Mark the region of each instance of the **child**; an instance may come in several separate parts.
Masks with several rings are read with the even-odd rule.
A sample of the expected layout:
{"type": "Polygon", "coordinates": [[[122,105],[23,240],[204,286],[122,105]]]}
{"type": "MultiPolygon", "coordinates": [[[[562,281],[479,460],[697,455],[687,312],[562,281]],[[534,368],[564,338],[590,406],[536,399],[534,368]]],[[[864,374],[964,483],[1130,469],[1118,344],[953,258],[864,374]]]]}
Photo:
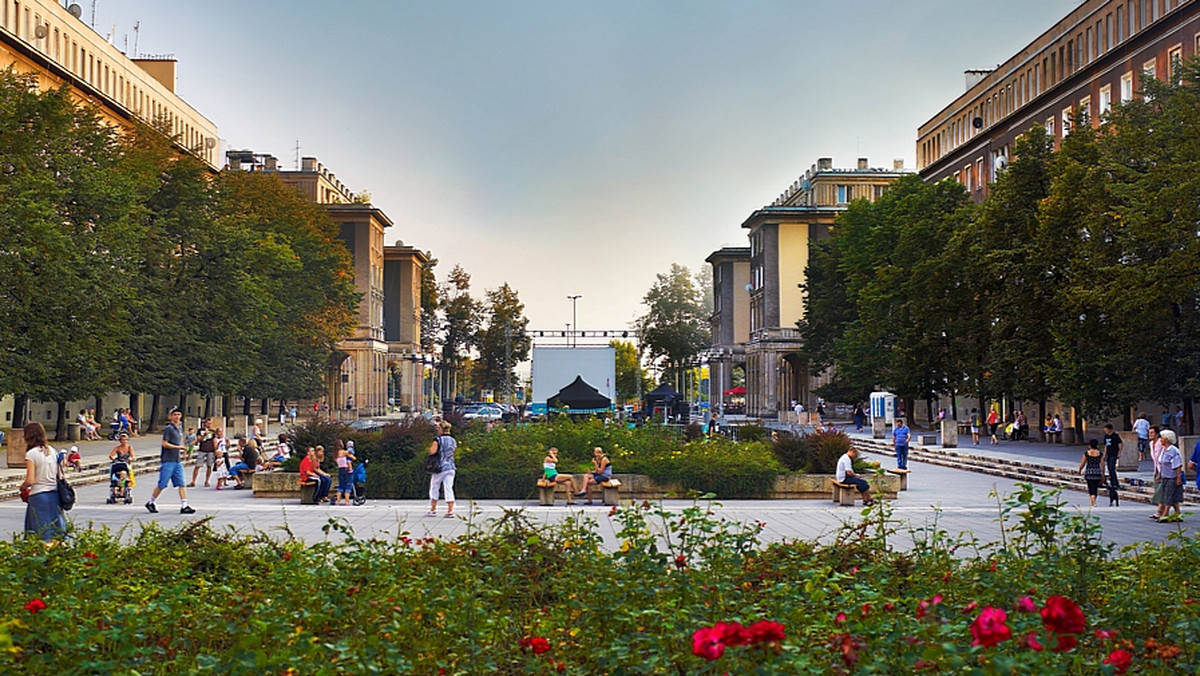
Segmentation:
{"type": "Polygon", "coordinates": [[[74,468],[77,472],[81,472],[81,455],[77,446],[72,446],[69,450],[66,460],[68,465],[74,468]]]}
{"type": "Polygon", "coordinates": [[[186,451],[188,456],[195,454],[197,439],[197,435],[195,432],[195,428],[189,426],[185,439],[186,451]]]}
{"type": "MultiPolygon", "coordinates": [[[[344,448],[337,449],[336,461],[338,472],[338,497],[342,498],[344,506],[350,506],[350,495],[352,491],[352,450],[348,450],[344,448]]],[[[335,499],[332,504],[336,504],[337,500],[335,499]]]]}

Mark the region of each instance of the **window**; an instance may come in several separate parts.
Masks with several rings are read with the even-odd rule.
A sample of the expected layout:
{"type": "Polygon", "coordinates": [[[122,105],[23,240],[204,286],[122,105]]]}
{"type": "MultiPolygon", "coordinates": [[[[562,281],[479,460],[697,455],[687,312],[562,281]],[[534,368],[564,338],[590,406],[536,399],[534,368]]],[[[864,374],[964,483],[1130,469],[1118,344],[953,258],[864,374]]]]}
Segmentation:
{"type": "Polygon", "coordinates": [[[1061,113],[1062,135],[1064,138],[1069,134],[1071,130],[1073,111],[1071,107],[1068,107],[1063,109],[1061,113]]]}
{"type": "Polygon", "coordinates": [[[1143,64],[1142,72],[1143,76],[1143,87],[1146,80],[1156,78],[1157,76],[1157,63],[1156,59],[1151,59],[1143,64]]]}
{"type": "Polygon", "coordinates": [[[1168,65],[1170,81],[1173,83],[1178,84],[1182,76],[1183,56],[1183,52],[1182,43],[1171,48],[1168,52],[1168,65]]]}
{"type": "Polygon", "coordinates": [[[1080,119],[1083,124],[1089,124],[1092,119],[1091,100],[1090,96],[1081,99],[1079,105],[1080,119]]]}
{"type": "Polygon", "coordinates": [[[972,176],[971,167],[972,166],[968,165],[963,168],[962,173],[964,178],[963,183],[967,191],[969,192],[973,191],[974,187],[972,181],[972,176]]]}
{"type": "Polygon", "coordinates": [[[1111,111],[1112,98],[1111,91],[1111,85],[1105,85],[1100,89],[1099,96],[1099,115],[1102,117],[1111,111]]]}
{"type": "Polygon", "coordinates": [[[1046,121],[1046,132],[1048,137],[1053,138],[1055,135],[1055,117],[1049,117],[1046,121]]]}
{"type": "Polygon", "coordinates": [[[1116,10],[1116,44],[1119,44],[1124,38],[1123,11],[1123,7],[1118,6],[1116,10]]]}
{"type": "Polygon", "coordinates": [[[1120,88],[1120,101],[1124,103],[1132,100],[1133,96],[1133,77],[1132,72],[1127,72],[1121,77],[1120,88]]]}
{"type": "Polygon", "coordinates": [[[984,185],[983,174],[983,157],[976,160],[974,175],[974,181],[975,179],[977,189],[982,189],[984,185]]]}
{"type": "Polygon", "coordinates": [[[848,204],[853,198],[853,186],[845,185],[836,185],[837,201],[838,204],[848,204]]]}

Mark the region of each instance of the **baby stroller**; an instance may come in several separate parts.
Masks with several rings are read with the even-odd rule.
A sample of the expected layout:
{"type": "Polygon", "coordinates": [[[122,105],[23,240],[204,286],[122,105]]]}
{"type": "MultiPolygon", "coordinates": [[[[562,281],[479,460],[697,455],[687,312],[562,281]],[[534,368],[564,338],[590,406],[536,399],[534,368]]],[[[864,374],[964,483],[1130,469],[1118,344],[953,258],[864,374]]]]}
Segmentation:
{"type": "Polygon", "coordinates": [[[352,483],[350,499],[352,504],[356,506],[360,506],[366,503],[365,487],[367,478],[366,469],[367,460],[364,460],[356,466],[352,474],[352,483]]]}
{"type": "Polygon", "coordinates": [[[133,501],[132,490],[132,474],[128,465],[125,461],[117,460],[110,467],[110,494],[105,504],[116,504],[120,502],[131,505],[133,501]]]}

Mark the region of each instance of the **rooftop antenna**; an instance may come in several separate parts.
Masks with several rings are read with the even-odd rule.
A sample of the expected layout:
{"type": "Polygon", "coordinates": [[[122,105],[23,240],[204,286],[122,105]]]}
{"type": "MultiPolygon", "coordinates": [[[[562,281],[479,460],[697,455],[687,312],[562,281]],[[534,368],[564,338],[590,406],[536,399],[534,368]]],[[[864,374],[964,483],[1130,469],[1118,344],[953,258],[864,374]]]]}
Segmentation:
{"type": "Polygon", "coordinates": [[[95,28],[95,20],[97,0],[92,0],[91,5],[91,20],[90,22],[93,29],[95,28]]]}
{"type": "Polygon", "coordinates": [[[133,58],[139,58],[138,47],[139,36],[140,26],[140,21],[136,21],[133,28],[134,36],[134,41],[133,58]]]}
{"type": "Polygon", "coordinates": [[[299,138],[297,139],[295,149],[295,170],[298,171],[300,170],[300,153],[301,147],[299,138]]]}

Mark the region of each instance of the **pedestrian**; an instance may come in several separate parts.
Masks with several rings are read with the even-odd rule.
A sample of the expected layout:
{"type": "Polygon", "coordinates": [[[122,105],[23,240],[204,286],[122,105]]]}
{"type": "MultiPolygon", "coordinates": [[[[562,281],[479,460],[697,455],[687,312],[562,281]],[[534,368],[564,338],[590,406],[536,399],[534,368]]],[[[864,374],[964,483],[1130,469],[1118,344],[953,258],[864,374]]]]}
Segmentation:
{"type": "Polygon", "coordinates": [[[969,418],[969,426],[974,445],[979,445],[980,433],[979,429],[980,421],[980,416],[977,408],[972,407],[969,418]]]}
{"type": "Polygon", "coordinates": [[[796,416],[796,424],[802,424],[802,415],[805,410],[803,404],[797,401],[793,401],[793,410],[796,416]]]}
{"type": "Polygon", "coordinates": [[[1159,436],[1165,446],[1158,458],[1156,464],[1162,490],[1161,503],[1156,514],[1150,518],[1160,520],[1167,515],[1168,511],[1173,508],[1176,516],[1181,514],[1180,507],[1183,497],[1183,461],[1177,445],[1177,437],[1174,431],[1168,429],[1160,431],[1159,436]]]}
{"type": "Polygon", "coordinates": [[[344,506],[349,506],[350,502],[350,495],[353,489],[352,474],[353,468],[351,456],[351,451],[346,448],[341,448],[339,442],[335,458],[338,475],[338,482],[337,495],[332,502],[336,506],[338,498],[342,498],[344,506]]]}
{"type": "Polygon", "coordinates": [[[263,421],[261,418],[256,419],[255,423],[250,432],[249,437],[257,442],[257,443],[261,448],[264,442],[263,421]]]}
{"type": "Polygon", "coordinates": [[[289,411],[290,424],[294,425],[295,424],[298,412],[296,405],[292,405],[289,411]]]}
{"type": "Polygon", "coordinates": [[[1149,449],[1148,453],[1153,465],[1153,471],[1154,491],[1150,502],[1155,505],[1161,505],[1162,495],[1162,490],[1161,477],[1158,464],[1160,456],[1165,447],[1161,445],[1163,442],[1160,436],[1160,429],[1156,426],[1151,426],[1148,431],[1149,441],[1149,449]]]}
{"type": "Polygon", "coordinates": [[[862,497],[864,506],[872,506],[874,502],[870,495],[870,485],[866,480],[858,476],[853,470],[853,459],[857,457],[858,452],[856,448],[852,447],[839,458],[837,463],[835,477],[839,483],[851,484],[859,491],[862,497]]]}
{"type": "Polygon", "coordinates": [[[988,413],[987,420],[991,445],[999,445],[997,434],[1000,418],[995,408],[991,408],[988,413]]]}
{"type": "Polygon", "coordinates": [[[27,450],[25,457],[26,465],[25,478],[19,488],[20,493],[27,498],[24,531],[38,536],[44,543],[62,539],[66,534],[66,522],[60,506],[57,483],[61,470],[57,452],[48,444],[43,426],[37,422],[30,422],[23,427],[23,435],[27,450]]]}
{"type": "Polygon", "coordinates": [[[279,404],[278,415],[278,422],[281,427],[286,424],[287,410],[285,403],[281,401],[279,404]]]}
{"type": "Polygon", "coordinates": [[[447,509],[446,517],[452,517],[455,503],[453,488],[456,469],[455,462],[456,441],[450,434],[451,424],[442,420],[439,425],[439,435],[431,445],[427,455],[438,455],[438,471],[431,475],[429,488],[430,508],[425,516],[437,516],[437,505],[440,487],[444,493],[447,509]]]}
{"type": "Polygon", "coordinates": [[[194,468],[192,480],[187,486],[194,487],[201,467],[205,467],[205,477],[204,486],[209,487],[212,473],[216,463],[216,436],[213,431],[202,428],[199,439],[197,460],[194,468]]]}
{"type": "Polygon", "coordinates": [[[188,505],[186,488],[180,456],[180,452],[186,450],[181,424],[182,412],[177,407],[171,409],[168,415],[169,422],[164,429],[161,445],[161,462],[159,480],[146,506],[147,510],[152,513],[157,513],[156,499],[169,484],[177,486],[181,502],[180,514],[195,514],[195,509],[188,505]]]}
{"type": "Polygon", "coordinates": [[[1197,489],[1200,490],[1200,440],[1198,440],[1193,449],[1189,462],[1189,470],[1193,472],[1197,489]]]}
{"type": "Polygon", "coordinates": [[[1172,422],[1172,416],[1169,407],[1164,407],[1162,413],[1160,423],[1160,428],[1167,428],[1171,426],[1172,422]]]}
{"type": "Polygon", "coordinates": [[[611,461],[600,446],[593,448],[592,470],[584,475],[580,492],[576,493],[576,497],[586,497],[586,505],[591,505],[590,489],[594,486],[603,484],[612,480],[613,469],[611,461]]]}
{"type": "Polygon", "coordinates": [[[893,442],[897,465],[898,469],[907,470],[907,461],[909,449],[909,443],[911,434],[903,419],[897,419],[893,431],[893,442]]]}
{"type": "Polygon", "coordinates": [[[1138,460],[1140,462],[1145,460],[1149,451],[1149,436],[1150,424],[1147,416],[1144,412],[1140,412],[1133,425],[1133,431],[1136,433],[1138,441],[1138,460]]]}
{"type": "Polygon", "coordinates": [[[1079,470],[1083,475],[1087,484],[1091,507],[1095,506],[1099,486],[1103,480],[1104,470],[1103,453],[1099,447],[1099,441],[1095,439],[1089,439],[1088,448],[1084,453],[1079,465],[1079,470]]]}
{"type": "Polygon", "coordinates": [[[855,403],[855,406],[853,412],[853,417],[856,429],[856,432],[863,432],[865,421],[865,412],[862,402],[855,403]]]}
{"type": "Polygon", "coordinates": [[[1119,506],[1119,482],[1117,472],[1117,463],[1120,456],[1122,442],[1120,436],[1115,432],[1112,424],[1106,424],[1104,428],[1103,445],[1108,481],[1108,493],[1110,500],[1110,506],[1119,506]]]}
{"type": "Polygon", "coordinates": [[[556,487],[561,484],[567,489],[567,505],[575,504],[573,497],[584,495],[577,492],[574,476],[570,474],[559,473],[557,469],[558,457],[558,448],[550,447],[547,451],[543,461],[543,479],[552,483],[556,487]]]}
{"type": "Polygon", "coordinates": [[[1173,428],[1178,435],[1183,433],[1183,427],[1185,415],[1183,409],[1177,405],[1174,417],[1174,423],[1173,428]]]}

